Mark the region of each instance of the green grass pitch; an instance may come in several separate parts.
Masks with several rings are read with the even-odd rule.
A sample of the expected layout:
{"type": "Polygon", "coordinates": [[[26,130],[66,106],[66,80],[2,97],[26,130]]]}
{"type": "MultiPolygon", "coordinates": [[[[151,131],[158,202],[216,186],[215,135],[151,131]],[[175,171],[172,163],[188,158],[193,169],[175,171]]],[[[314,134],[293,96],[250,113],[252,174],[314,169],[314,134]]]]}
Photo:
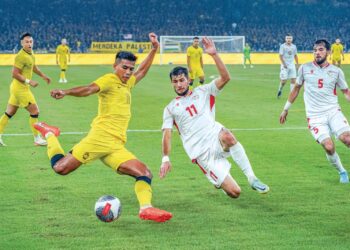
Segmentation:
{"type": "MultiPolygon", "coordinates": [[[[257,176],[269,185],[272,191],[265,196],[252,191],[241,171],[232,163],[231,173],[242,188],[241,198],[232,200],[210,184],[197,166],[192,164],[186,155],[176,131],[174,131],[171,158],[174,170],[163,180],[159,179],[158,174],[161,158],[161,132],[129,131],[127,148],[147,164],[154,174],[153,185],[153,201],[154,205],[172,212],[174,216],[171,221],[161,224],[138,220],[138,205],[134,192],[134,179],[118,175],[98,161],[84,166],[67,176],[59,176],[51,170],[45,147],[35,147],[29,129],[27,112],[22,108],[10,122],[3,138],[8,146],[0,149],[0,192],[1,196],[0,215],[0,249],[350,249],[350,185],[339,184],[338,174],[329,164],[323,151],[307,130],[304,107],[301,94],[291,109],[286,126],[279,126],[278,118],[287,97],[289,86],[285,88],[282,99],[276,100],[279,71],[279,65],[270,66],[258,65],[252,69],[244,69],[240,66],[228,65],[232,79],[217,99],[216,108],[217,120],[232,130],[246,150],[257,176]],[[123,212],[119,220],[109,224],[98,221],[93,210],[95,202],[103,194],[113,194],[121,199],[123,212]]],[[[101,75],[113,71],[111,66],[73,66],[68,69],[68,84],[58,84],[59,71],[57,67],[42,67],[42,70],[53,78],[53,83],[47,86],[39,77],[40,85],[33,90],[40,109],[40,120],[59,126],[62,132],[87,132],[91,122],[97,111],[97,96],[82,98],[66,97],[62,100],[54,100],[49,95],[49,90],[55,88],[67,88],[90,83],[101,75]]],[[[161,128],[163,108],[175,97],[167,75],[172,66],[153,66],[147,76],[133,91],[130,130],[156,130],[161,128]]],[[[4,112],[9,96],[9,84],[11,80],[11,67],[0,67],[0,109],[4,112]]],[[[66,152],[83,138],[84,134],[64,134],[59,138],[66,152]]],[[[340,143],[336,142],[337,151],[345,167],[350,169],[350,151],[340,143]]],[[[350,106],[340,93],[340,101],[345,114],[350,120],[350,106]]],[[[212,66],[205,66],[206,76],[217,75],[216,68],[212,66]]],[[[343,66],[349,81],[350,66],[343,66]]]]}

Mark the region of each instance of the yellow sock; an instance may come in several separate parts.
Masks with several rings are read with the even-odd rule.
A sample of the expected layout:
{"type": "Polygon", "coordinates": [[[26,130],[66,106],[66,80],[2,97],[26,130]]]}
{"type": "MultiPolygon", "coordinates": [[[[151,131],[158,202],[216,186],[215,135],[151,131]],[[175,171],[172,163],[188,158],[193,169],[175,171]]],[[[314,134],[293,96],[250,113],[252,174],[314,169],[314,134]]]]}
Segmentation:
{"type": "Polygon", "coordinates": [[[64,79],[65,77],[65,73],[66,72],[62,71],[60,73],[60,79],[64,79]]]}
{"type": "Polygon", "coordinates": [[[34,124],[38,122],[38,118],[36,117],[34,117],[30,116],[29,119],[29,124],[31,129],[34,136],[36,136],[40,133],[33,127],[34,124]]]}
{"type": "Polygon", "coordinates": [[[48,156],[51,162],[51,166],[53,167],[56,163],[59,160],[64,157],[64,151],[61,146],[56,136],[52,134],[46,138],[47,142],[47,150],[48,156]]]}
{"type": "Polygon", "coordinates": [[[0,121],[0,134],[3,134],[3,132],[6,126],[7,125],[10,118],[5,114],[1,116],[0,121]]]}
{"type": "Polygon", "coordinates": [[[135,184],[135,192],[140,205],[140,207],[149,206],[151,205],[152,193],[152,189],[150,184],[149,184],[145,181],[141,180],[137,180],[135,184]]]}

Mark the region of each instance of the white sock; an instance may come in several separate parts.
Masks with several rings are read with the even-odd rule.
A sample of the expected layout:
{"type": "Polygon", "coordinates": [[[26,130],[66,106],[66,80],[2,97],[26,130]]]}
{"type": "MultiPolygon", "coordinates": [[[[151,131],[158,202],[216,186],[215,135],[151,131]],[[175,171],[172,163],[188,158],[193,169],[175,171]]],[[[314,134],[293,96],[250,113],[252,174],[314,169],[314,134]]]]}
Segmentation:
{"type": "Polygon", "coordinates": [[[294,89],[295,85],[296,84],[292,83],[290,85],[290,91],[292,91],[294,89]]]}
{"type": "Polygon", "coordinates": [[[256,179],[257,179],[252,169],[251,165],[244,149],[242,145],[238,142],[230,148],[230,153],[232,157],[235,162],[239,167],[245,175],[247,177],[248,181],[250,184],[256,179]]]}
{"type": "Polygon", "coordinates": [[[326,154],[328,161],[337,169],[339,173],[342,172],[346,171],[343,166],[339,157],[337,153],[336,152],[332,155],[330,155],[326,154]]]}

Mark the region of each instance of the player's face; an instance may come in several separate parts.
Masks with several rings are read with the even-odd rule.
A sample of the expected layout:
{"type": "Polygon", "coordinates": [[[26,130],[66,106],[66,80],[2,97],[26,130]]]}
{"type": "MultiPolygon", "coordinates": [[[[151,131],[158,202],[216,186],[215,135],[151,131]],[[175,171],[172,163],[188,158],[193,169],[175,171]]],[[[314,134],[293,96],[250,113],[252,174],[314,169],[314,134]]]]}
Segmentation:
{"type": "Polygon", "coordinates": [[[324,45],[320,44],[314,46],[314,50],[313,55],[314,53],[314,59],[318,65],[322,65],[325,61],[326,63],[327,57],[329,52],[326,49],[324,45]]]}
{"type": "Polygon", "coordinates": [[[198,47],[199,45],[199,40],[198,39],[194,39],[193,41],[193,45],[194,47],[198,47]]]}
{"type": "Polygon", "coordinates": [[[285,40],[287,44],[291,44],[293,40],[293,37],[291,36],[287,36],[286,35],[285,40]]]}
{"type": "Polygon", "coordinates": [[[129,80],[133,73],[135,68],[135,62],[130,61],[125,59],[121,59],[120,61],[115,63],[114,65],[114,69],[116,74],[124,84],[126,82],[129,80]]]}
{"type": "Polygon", "coordinates": [[[33,44],[33,38],[28,36],[26,37],[24,37],[22,41],[21,39],[21,44],[24,50],[28,52],[32,52],[33,44]]]}
{"type": "Polygon", "coordinates": [[[339,44],[340,43],[340,39],[336,39],[336,44],[339,44]]]}
{"type": "Polygon", "coordinates": [[[171,81],[174,88],[174,90],[179,96],[183,96],[187,94],[189,87],[189,82],[185,75],[183,74],[179,75],[173,76],[172,77],[171,81]]]}

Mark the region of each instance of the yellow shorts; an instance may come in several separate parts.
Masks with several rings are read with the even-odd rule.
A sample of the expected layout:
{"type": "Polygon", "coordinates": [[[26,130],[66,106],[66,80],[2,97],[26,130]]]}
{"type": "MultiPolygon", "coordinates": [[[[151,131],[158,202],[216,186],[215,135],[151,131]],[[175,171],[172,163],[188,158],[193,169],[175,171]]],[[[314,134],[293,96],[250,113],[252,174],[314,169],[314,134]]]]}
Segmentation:
{"type": "Polygon", "coordinates": [[[111,138],[111,136],[107,134],[99,133],[95,133],[90,131],[90,133],[77,144],[73,147],[72,151],[72,155],[78,160],[84,164],[94,160],[99,159],[106,165],[110,167],[115,170],[123,163],[130,160],[137,159],[135,156],[124,147],[124,142],[115,138],[111,138]]]}
{"type": "Polygon", "coordinates": [[[204,73],[202,68],[198,68],[194,67],[196,68],[192,68],[192,72],[188,75],[191,77],[189,78],[193,80],[199,77],[204,77],[204,73]]]}
{"type": "Polygon", "coordinates": [[[10,97],[8,103],[9,104],[14,106],[21,107],[21,108],[29,106],[31,104],[36,104],[36,101],[34,96],[30,90],[24,90],[26,91],[21,90],[21,91],[11,89],[10,92],[10,97]]]}
{"type": "Polygon", "coordinates": [[[62,70],[66,70],[68,67],[67,61],[59,61],[59,65],[61,69],[62,70]]]}
{"type": "Polygon", "coordinates": [[[333,56],[332,61],[339,63],[341,62],[341,57],[334,57],[333,56]]]}

